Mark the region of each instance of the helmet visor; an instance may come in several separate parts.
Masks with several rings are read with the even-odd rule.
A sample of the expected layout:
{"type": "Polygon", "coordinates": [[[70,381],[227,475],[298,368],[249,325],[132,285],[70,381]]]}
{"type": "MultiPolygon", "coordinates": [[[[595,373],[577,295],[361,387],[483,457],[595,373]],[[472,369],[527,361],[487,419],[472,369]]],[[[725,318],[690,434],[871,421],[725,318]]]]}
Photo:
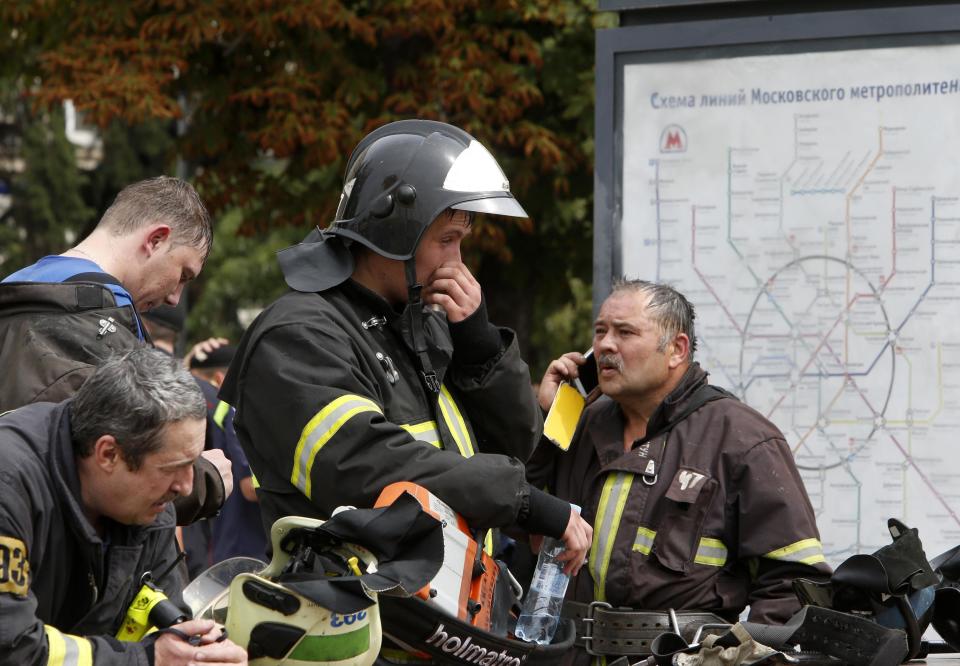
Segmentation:
{"type": "Polygon", "coordinates": [[[492,214],[505,216],[525,218],[529,217],[525,211],[516,200],[511,196],[505,197],[498,197],[479,199],[462,202],[451,206],[451,208],[471,212],[492,214]]]}

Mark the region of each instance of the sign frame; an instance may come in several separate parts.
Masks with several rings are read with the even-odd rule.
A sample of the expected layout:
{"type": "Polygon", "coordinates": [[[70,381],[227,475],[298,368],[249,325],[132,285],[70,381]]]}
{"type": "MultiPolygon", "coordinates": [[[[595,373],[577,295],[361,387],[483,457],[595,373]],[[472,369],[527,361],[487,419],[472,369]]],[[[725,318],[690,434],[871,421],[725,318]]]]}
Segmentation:
{"type": "Polygon", "coordinates": [[[598,31],[596,42],[596,71],[593,290],[594,314],[610,292],[612,283],[623,271],[622,227],[623,117],[623,79],[625,65],[638,62],[649,63],[741,56],[926,45],[960,42],[960,3],[938,5],[883,7],[836,11],[816,11],[778,15],[760,15],[722,19],[696,20],[633,26],[598,31]]]}

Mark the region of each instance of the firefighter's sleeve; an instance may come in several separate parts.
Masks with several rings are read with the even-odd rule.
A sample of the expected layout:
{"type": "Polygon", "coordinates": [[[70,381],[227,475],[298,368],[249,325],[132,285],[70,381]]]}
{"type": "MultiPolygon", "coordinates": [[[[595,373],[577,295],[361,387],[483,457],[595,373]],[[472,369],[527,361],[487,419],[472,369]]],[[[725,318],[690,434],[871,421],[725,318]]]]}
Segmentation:
{"type": "Polygon", "coordinates": [[[147,647],[140,643],[122,643],[109,636],[85,636],[73,635],[43,622],[37,615],[38,601],[34,594],[32,584],[36,577],[45,574],[31,567],[30,552],[33,535],[26,498],[31,496],[29,490],[10,483],[8,479],[0,479],[5,481],[0,499],[0,666],[149,666],[147,647]]]}
{"type": "Polygon", "coordinates": [[[555,478],[556,460],[561,451],[545,437],[542,437],[533,454],[526,464],[526,478],[532,486],[549,491],[555,487],[555,478]]]}
{"type": "Polygon", "coordinates": [[[481,451],[514,456],[525,462],[533,452],[542,434],[543,417],[532,388],[528,366],[521,358],[515,334],[508,329],[495,327],[486,322],[485,308],[481,308],[463,323],[450,325],[454,348],[454,363],[450,373],[450,380],[457,389],[457,395],[469,415],[481,451]],[[483,311],[483,322],[471,321],[483,311]]]}
{"type": "Polygon", "coordinates": [[[771,439],[759,444],[746,453],[740,477],[739,494],[739,557],[746,562],[751,574],[751,587],[749,598],[751,622],[783,623],[801,607],[792,589],[792,580],[798,577],[819,578],[831,572],[825,560],[813,509],[787,444],[783,439],[771,439]]]}
{"type": "Polygon", "coordinates": [[[326,517],[340,505],[371,507],[384,487],[396,481],[412,481],[428,488],[476,527],[507,526],[518,517],[523,499],[529,496],[521,461],[505,455],[479,454],[466,458],[416,438],[427,424],[393,423],[384,413],[375,383],[367,375],[374,372],[354,351],[346,332],[294,325],[272,329],[262,337],[250,357],[246,372],[241,418],[258,453],[273,465],[275,474],[286,479],[326,517]]]}

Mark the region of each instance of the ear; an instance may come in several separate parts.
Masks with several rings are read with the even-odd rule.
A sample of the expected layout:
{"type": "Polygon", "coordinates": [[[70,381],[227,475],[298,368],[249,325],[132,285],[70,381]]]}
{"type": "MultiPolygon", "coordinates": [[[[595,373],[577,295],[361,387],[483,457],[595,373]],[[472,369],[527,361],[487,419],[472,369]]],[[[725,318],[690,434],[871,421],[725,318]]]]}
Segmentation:
{"type": "Polygon", "coordinates": [[[670,353],[669,366],[672,369],[680,366],[689,360],[690,343],[689,338],[685,333],[678,333],[673,340],[671,344],[672,349],[670,353]]]}
{"type": "Polygon", "coordinates": [[[106,434],[99,437],[96,441],[93,446],[92,458],[95,465],[104,471],[110,473],[116,469],[124,462],[119,446],[115,438],[111,435],[106,434]]]}
{"type": "Polygon", "coordinates": [[[172,231],[170,226],[165,224],[155,224],[146,228],[143,238],[143,247],[148,257],[153,255],[169,242],[172,231]]]}
{"type": "Polygon", "coordinates": [[[213,378],[214,382],[210,382],[216,385],[218,388],[222,386],[227,371],[219,369],[215,371],[213,378]]]}

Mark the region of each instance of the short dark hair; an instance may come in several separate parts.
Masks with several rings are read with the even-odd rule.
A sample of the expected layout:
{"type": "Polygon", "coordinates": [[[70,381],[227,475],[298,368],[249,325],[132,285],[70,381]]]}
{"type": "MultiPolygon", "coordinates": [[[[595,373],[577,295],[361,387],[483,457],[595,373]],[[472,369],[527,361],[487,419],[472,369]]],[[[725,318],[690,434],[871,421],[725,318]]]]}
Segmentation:
{"type": "Polygon", "coordinates": [[[103,435],[112,435],[116,440],[125,461],[132,470],[139,469],[145,457],[161,448],[161,433],[167,424],[187,419],[206,419],[206,403],[199,386],[177,360],[155,349],[143,347],[111,356],[99,366],[80,388],[68,407],[75,452],[80,459],[91,455],[94,443],[103,435]]]}
{"type": "Polygon", "coordinates": [[[98,223],[115,235],[123,235],[131,232],[146,224],[159,221],[169,224],[172,230],[172,238],[175,243],[195,247],[203,252],[204,260],[212,248],[213,236],[209,214],[195,189],[187,182],[178,178],[166,176],[158,176],[129,185],[120,192],[98,223]]]}
{"type": "Polygon", "coordinates": [[[664,351],[668,343],[679,333],[685,333],[690,342],[689,359],[692,360],[697,347],[697,341],[695,333],[695,309],[686,297],[672,286],[666,284],[622,277],[614,281],[610,295],[626,292],[637,292],[650,296],[647,308],[652,314],[654,320],[660,328],[661,336],[657,351],[664,351]]]}

